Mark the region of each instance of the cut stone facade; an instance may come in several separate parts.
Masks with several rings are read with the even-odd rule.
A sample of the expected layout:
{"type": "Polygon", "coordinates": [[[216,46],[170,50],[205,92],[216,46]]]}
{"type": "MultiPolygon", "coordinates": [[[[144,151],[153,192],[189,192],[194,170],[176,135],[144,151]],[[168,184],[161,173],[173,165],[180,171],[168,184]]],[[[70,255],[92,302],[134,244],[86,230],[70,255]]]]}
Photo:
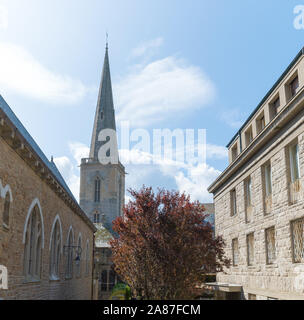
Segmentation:
{"type": "Polygon", "coordinates": [[[303,51],[301,51],[260,106],[242,128],[240,132],[228,147],[232,148],[236,142],[241,151],[238,155],[230,158],[230,165],[216,181],[210,186],[209,191],[214,194],[216,235],[223,237],[226,243],[226,254],[233,261],[236,239],[238,244],[238,261],[224,272],[217,275],[217,289],[222,284],[242,286],[241,297],[247,299],[304,299],[304,259],[297,264],[294,257],[294,248],[296,247],[300,256],[304,257],[304,248],[303,244],[304,234],[303,224],[297,230],[298,234],[296,239],[292,226],[294,221],[304,217],[304,78],[304,64],[303,51]],[[263,109],[267,114],[269,103],[279,92],[281,101],[280,110],[271,121],[269,117],[265,127],[259,134],[254,128],[253,142],[240,149],[242,131],[254,124],[254,119],[263,109]],[[293,97],[286,96],[289,82],[296,72],[299,80],[299,87],[293,97]],[[244,185],[249,177],[251,178],[251,207],[246,206],[248,188],[244,185]],[[298,156],[294,163],[290,160],[290,147],[298,144],[298,156]],[[236,196],[236,215],[232,214],[231,192],[235,189],[236,196]],[[299,177],[293,182],[291,166],[299,166],[299,177]],[[271,167],[271,179],[265,177],[265,167],[269,163],[271,167]],[[266,183],[266,178],[271,185],[271,189],[266,183]],[[249,246],[253,240],[253,249],[249,246]],[[251,217],[248,222],[249,212],[251,217]]]}
{"type": "Polygon", "coordinates": [[[95,228],[80,208],[62,179],[53,162],[48,162],[37,145],[33,141],[19,121],[11,115],[6,114],[4,110],[11,112],[0,95],[0,264],[6,267],[8,271],[8,290],[0,290],[0,299],[17,299],[32,300],[41,299],[45,300],[52,299],[60,300],[77,299],[92,299],[92,293],[93,253],[95,228]],[[27,239],[27,230],[34,208],[37,208],[39,221],[41,254],[35,257],[38,268],[38,277],[34,279],[27,278],[25,271],[25,256],[27,239]],[[75,261],[76,253],[73,248],[71,264],[72,272],[70,278],[66,277],[67,258],[66,249],[69,232],[71,232],[74,247],[80,244],[81,249],[79,268],[75,261]],[[51,243],[56,223],[58,223],[57,235],[58,239],[58,268],[56,278],[51,273],[51,243]],[[9,192],[9,198],[8,219],[4,219],[5,201],[9,192]]]}

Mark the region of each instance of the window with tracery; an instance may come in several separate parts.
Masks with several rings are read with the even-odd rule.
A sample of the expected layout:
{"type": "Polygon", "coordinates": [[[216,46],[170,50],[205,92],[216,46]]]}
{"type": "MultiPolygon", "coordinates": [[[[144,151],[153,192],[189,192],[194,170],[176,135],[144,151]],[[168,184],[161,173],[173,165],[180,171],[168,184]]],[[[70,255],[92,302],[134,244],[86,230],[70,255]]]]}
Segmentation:
{"type": "Polygon", "coordinates": [[[30,215],[28,220],[25,238],[24,266],[24,273],[27,280],[39,280],[41,273],[41,266],[42,244],[42,230],[41,219],[39,211],[39,207],[35,206],[32,211],[30,215]]]}
{"type": "Polygon", "coordinates": [[[60,259],[61,245],[61,241],[60,226],[59,221],[56,221],[53,231],[51,242],[50,261],[50,275],[51,279],[59,279],[59,273],[60,259]]]}

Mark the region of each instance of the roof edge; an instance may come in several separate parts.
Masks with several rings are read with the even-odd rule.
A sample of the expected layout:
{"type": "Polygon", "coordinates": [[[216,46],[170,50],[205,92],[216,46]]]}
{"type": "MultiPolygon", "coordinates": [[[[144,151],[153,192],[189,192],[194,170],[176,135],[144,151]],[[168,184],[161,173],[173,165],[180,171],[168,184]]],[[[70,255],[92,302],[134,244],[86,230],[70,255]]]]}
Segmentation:
{"type": "Polygon", "coordinates": [[[291,69],[299,59],[300,57],[304,55],[304,47],[303,47],[292,61],[285,70],[279,78],[267,93],[258,105],[250,115],[238,131],[233,137],[227,145],[226,148],[229,148],[234,141],[248,123],[251,120],[258,110],[265,102],[269,97],[274,90],[278,85],[284,78],[286,75],[291,69]]]}

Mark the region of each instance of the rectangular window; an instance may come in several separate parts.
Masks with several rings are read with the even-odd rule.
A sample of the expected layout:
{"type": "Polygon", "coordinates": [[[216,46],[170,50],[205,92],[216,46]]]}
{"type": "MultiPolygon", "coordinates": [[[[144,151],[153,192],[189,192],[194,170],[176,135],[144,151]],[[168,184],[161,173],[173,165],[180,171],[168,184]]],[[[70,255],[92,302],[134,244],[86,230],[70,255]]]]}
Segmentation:
{"type": "Polygon", "coordinates": [[[252,128],[250,125],[250,127],[245,133],[245,138],[246,146],[247,146],[253,141],[253,137],[252,128]]]}
{"type": "Polygon", "coordinates": [[[232,240],[232,254],[233,262],[233,266],[238,266],[239,262],[239,249],[238,240],[237,238],[232,240]]]}
{"type": "Polygon", "coordinates": [[[299,179],[300,177],[299,158],[299,152],[298,143],[294,144],[289,147],[289,152],[290,170],[290,174],[291,182],[293,183],[299,179]]]}
{"type": "Polygon", "coordinates": [[[251,222],[252,218],[252,190],[251,177],[249,177],[245,180],[244,185],[245,204],[246,217],[246,221],[247,223],[251,222]]]}
{"type": "Polygon", "coordinates": [[[265,119],[264,112],[257,118],[256,122],[257,132],[258,134],[263,131],[266,125],[265,119]]]}
{"type": "Polygon", "coordinates": [[[231,216],[235,216],[237,213],[237,208],[236,195],[236,191],[234,188],[230,193],[231,209],[231,216]]]}
{"type": "Polygon", "coordinates": [[[303,235],[304,227],[303,229],[304,222],[304,218],[301,218],[291,223],[292,240],[293,256],[293,262],[296,263],[303,263],[304,261],[304,248],[303,241],[304,233],[303,235]]]}
{"type": "Polygon", "coordinates": [[[264,167],[265,183],[265,193],[266,197],[268,197],[272,195],[272,174],[271,165],[269,161],[264,167]]]}
{"type": "Polygon", "coordinates": [[[275,118],[275,117],[278,113],[278,110],[280,106],[280,97],[279,97],[275,99],[273,103],[271,103],[270,108],[270,118],[271,120],[275,118]]]}
{"type": "Polygon", "coordinates": [[[247,245],[247,262],[248,266],[252,266],[254,263],[254,233],[250,233],[252,234],[247,235],[246,239],[247,245]]]}
{"type": "Polygon", "coordinates": [[[237,152],[238,154],[237,149],[237,145],[235,145],[232,149],[232,162],[235,161],[238,155],[237,152]]]}
{"type": "Polygon", "coordinates": [[[262,168],[263,172],[262,171],[263,176],[264,192],[264,204],[265,214],[267,214],[271,213],[272,203],[272,172],[270,160],[269,162],[265,164],[262,168]]]}
{"type": "Polygon", "coordinates": [[[297,90],[299,87],[299,80],[297,75],[294,79],[294,80],[291,81],[289,87],[290,85],[290,91],[291,97],[294,97],[296,95],[297,91],[297,90]]]}
{"type": "Polygon", "coordinates": [[[266,229],[265,232],[266,251],[266,263],[268,264],[272,264],[275,262],[276,256],[275,237],[275,229],[273,226],[272,228],[266,229]]]}

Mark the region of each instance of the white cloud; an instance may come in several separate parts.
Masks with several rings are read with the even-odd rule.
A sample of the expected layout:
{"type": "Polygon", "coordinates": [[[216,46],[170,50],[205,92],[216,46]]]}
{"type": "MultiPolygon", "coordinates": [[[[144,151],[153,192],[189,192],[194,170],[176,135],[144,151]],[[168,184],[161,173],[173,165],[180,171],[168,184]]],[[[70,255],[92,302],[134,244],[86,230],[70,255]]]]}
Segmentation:
{"type": "Polygon", "coordinates": [[[198,200],[202,202],[212,202],[212,195],[208,193],[208,188],[214,180],[218,177],[221,172],[212,167],[205,164],[202,164],[197,166],[189,166],[186,171],[186,173],[182,171],[177,172],[175,176],[176,183],[180,192],[184,192],[190,195],[192,200],[198,200]]]}
{"type": "Polygon", "coordinates": [[[81,159],[84,158],[88,158],[90,149],[84,144],[77,142],[73,142],[69,144],[69,148],[73,155],[74,159],[77,162],[78,166],[81,162],[81,159]]]}
{"type": "Polygon", "coordinates": [[[201,69],[195,66],[188,65],[184,60],[171,56],[164,59],[155,61],[151,63],[136,68],[116,83],[114,91],[116,95],[116,104],[118,112],[117,121],[129,120],[132,126],[143,127],[171,119],[173,114],[176,117],[182,117],[186,111],[188,115],[193,110],[202,107],[212,100],[215,94],[215,87],[201,69]]]}
{"type": "Polygon", "coordinates": [[[0,30],[6,30],[8,27],[8,12],[7,8],[3,5],[0,5],[0,30]]]}
{"type": "Polygon", "coordinates": [[[207,144],[206,147],[206,152],[207,158],[212,159],[210,158],[221,159],[227,159],[228,157],[228,151],[226,147],[211,144],[207,144]]]}
{"type": "MultiPolygon", "coordinates": [[[[196,165],[164,159],[165,160],[156,160],[152,154],[143,152],[138,150],[134,150],[128,151],[124,150],[124,152],[120,152],[122,164],[125,159],[131,159],[133,164],[126,165],[126,194],[125,198],[127,203],[130,198],[127,192],[128,188],[139,189],[144,185],[170,189],[174,189],[190,194],[192,200],[198,200],[202,202],[208,202],[212,201],[212,196],[208,193],[207,188],[217,177],[221,172],[205,164],[200,164],[196,165]]],[[[80,178],[80,174],[78,166],[81,158],[88,157],[89,148],[81,143],[73,142],[68,145],[74,158],[71,159],[65,156],[56,158],[54,160],[62,175],[70,188],[76,199],[79,199],[80,178]]]]}
{"type": "Polygon", "coordinates": [[[2,89],[10,90],[29,97],[54,103],[58,102],[65,103],[75,103],[79,101],[85,96],[89,89],[80,81],[72,78],[68,76],[55,73],[45,67],[38,61],[25,49],[23,47],[8,43],[0,42],[0,85],[2,89]]]}
{"type": "Polygon", "coordinates": [[[77,142],[69,143],[69,148],[73,156],[72,160],[66,156],[54,158],[54,161],[56,165],[66,182],[74,196],[77,200],[79,199],[80,181],[80,176],[79,167],[78,167],[81,162],[81,158],[87,158],[89,155],[89,148],[85,145],[81,143],[77,142]]]}
{"type": "MultiPolygon", "coordinates": [[[[148,186],[152,184],[170,189],[174,188],[180,191],[190,195],[192,200],[198,200],[202,202],[212,202],[212,195],[208,193],[208,188],[214,180],[218,177],[221,172],[206,164],[197,164],[197,165],[186,163],[173,161],[168,159],[159,160],[149,153],[136,150],[130,150],[132,151],[123,150],[121,161],[123,162],[126,158],[134,164],[126,165],[128,174],[126,178],[127,186],[127,190],[129,187],[137,189],[140,188],[144,184],[148,186]],[[172,187],[167,186],[168,182],[172,187]],[[152,163],[148,165],[147,163],[152,163]]],[[[211,145],[214,150],[213,156],[222,156],[222,147],[211,145]],[[217,149],[221,151],[219,153],[217,149]]]]}
{"type": "Polygon", "coordinates": [[[159,37],[158,38],[145,42],[140,45],[134,49],[132,51],[131,56],[136,57],[140,57],[149,55],[150,56],[155,53],[158,48],[164,43],[163,38],[159,37]]]}
{"type": "Polygon", "coordinates": [[[71,191],[76,199],[80,198],[79,197],[80,183],[79,175],[75,172],[75,167],[73,163],[68,157],[65,156],[63,157],[54,158],[54,161],[58,169],[65,180],[71,191]]]}

